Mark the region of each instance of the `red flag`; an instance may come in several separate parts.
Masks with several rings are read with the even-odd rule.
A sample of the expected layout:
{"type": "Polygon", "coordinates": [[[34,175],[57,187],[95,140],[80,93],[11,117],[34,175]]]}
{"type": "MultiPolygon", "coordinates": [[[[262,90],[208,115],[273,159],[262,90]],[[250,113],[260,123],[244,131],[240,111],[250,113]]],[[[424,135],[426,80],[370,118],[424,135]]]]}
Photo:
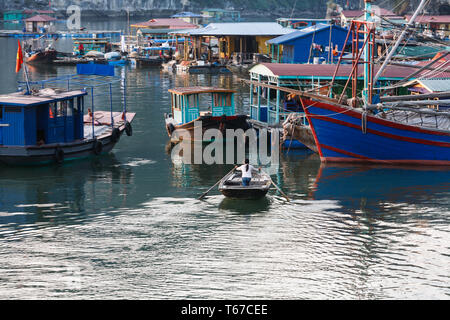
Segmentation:
{"type": "Polygon", "coordinates": [[[16,60],[16,72],[17,74],[20,70],[22,66],[23,62],[23,57],[22,48],[20,42],[20,40],[18,40],[18,48],[16,60]]]}

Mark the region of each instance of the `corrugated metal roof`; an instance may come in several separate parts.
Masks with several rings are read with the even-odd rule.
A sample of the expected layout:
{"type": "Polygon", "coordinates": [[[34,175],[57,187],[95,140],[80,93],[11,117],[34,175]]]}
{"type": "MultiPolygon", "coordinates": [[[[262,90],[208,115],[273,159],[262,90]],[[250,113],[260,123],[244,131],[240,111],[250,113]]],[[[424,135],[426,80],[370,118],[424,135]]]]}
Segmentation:
{"type": "Polygon", "coordinates": [[[149,27],[154,28],[163,28],[178,29],[193,28],[198,27],[195,25],[184,21],[184,20],[176,18],[161,18],[163,19],[157,18],[159,19],[152,19],[148,21],[134,24],[133,23],[132,27],[141,28],[149,27]]]}
{"type": "MultiPolygon", "coordinates": [[[[282,44],[291,41],[291,40],[300,38],[308,35],[315,32],[317,33],[330,28],[330,24],[319,23],[318,25],[312,26],[287,34],[281,36],[267,41],[270,44],[282,44]]],[[[343,28],[339,26],[333,25],[332,28],[335,29],[339,29],[343,31],[348,32],[348,30],[343,28]]]]}
{"type": "MultiPolygon", "coordinates": [[[[418,16],[415,21],[415,23],[450,23],[450,15],[437,15],[433,16],[418,16]]],[[[409,21],[412,16],[408,15],[406,17],[408,20],[409,21]]]]}
{"type": "Polygon", "coordinates": [[[86,95],[86,92],[78,90],[74,91],[64,92],[52,95],[25,95],[19,92],[4,95],[0,95],[0,105],[11,106],[31,106],[43,104],[53,102],[53,101],[68,98],[86,95]]]}
{"type": "Polygon", "coordinates": [[[227,89],[218,87],[210,87],[199,86],[195,87],[180,87],[169,89],[168,91],[175,94],[180,95],[198,94],[205,93],[236,93],[236,91],[231,89],[227,89]]]}
{"type": "Polygon", "coordinates": [[[443,92],[450,91],[450,78],[443,78],[439,79],[426,79],[416,80],[425,87],[431,92],[443,92]]]}
{"type": "MultiPolygon", "coordinates": [[[[294,64],[272,63],[262,63],[254,67],[249,71],[251,72],[265,76],[286,77],[311,77],[332,78],[337,65],[331,64],[322,64],[318,65],[312,64],[294,64]]],[[[388,66],[381,75],[381,78],[388,79],[402,79],[410,75],[417,70],[416,68],[399,66],[388,66]]],[[[351,73],[352,67],[350,64],[345,64],[340,66],[336,77],[349,77],[351,73]]],[[[363,67],[362,64],[358,71],[359,76],[363,77],[363,67]]],[[[450,73],[448,72],[443,75],[439,77],[450,77],[450,73]]],[[[377,65],[375,68],[375,73],[377,73],[381,65],[377,65]]]]}
{"type": "Polygon", "coordinates": [[[194,36],[263,36],[274,36],[287,34],[296,31],[295,29],[285,28],[275,22],[246,22],[238,23],[212,23],[203,28],[192,30],[187,34],[194,36]]]}

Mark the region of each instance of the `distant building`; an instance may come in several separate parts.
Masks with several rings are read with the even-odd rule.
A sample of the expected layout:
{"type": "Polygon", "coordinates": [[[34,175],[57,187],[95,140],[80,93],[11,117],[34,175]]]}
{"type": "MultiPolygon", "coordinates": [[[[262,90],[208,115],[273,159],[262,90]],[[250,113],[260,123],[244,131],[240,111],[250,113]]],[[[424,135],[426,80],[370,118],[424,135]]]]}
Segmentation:
{"type": "MultiPolygon", "coordinates": [[[[170,31],[178,30],[183,29],[191,29],[198,28],[198,25],[190,23],[178,18],[155,18],[157,19],[152,19],[145,22],[137,23],[130,26],[135,29],[135,32],[137,35],[140,29],[145,29],[146,34],[150,34],[149,29],[163,30],[167,30],[166,35],[170,31]]],[[[159,33],[158,31],[158,35],[162,35],[159,33]]]]}
{"type": "Polygon", "coordinates": [[[52,26],[52,22],[56,20],[57,19],[46,15],[38,15],[33,17],[24,20],[25,24],[26,32],[43,32],[48,31],[48,28],[52,26]]]}
{"type": "MultiPolygon", "coordinates": [[[[415,25],[420,28],[417,32],[431,31],[433,33],[439,33],[443,34],[448,38],[450,35],[450,15],[422,16],[419,15],[415,21],[415,25]]],[[[406,16],[406,20],[407,18],[408,22],[411,16],[406,16]]]]}
{"type": "Polygon", "coordinates": [[[182,12],[171,16],[171,18],[176,18],[181,19],[186,22],[191,24],[198,25],[202,24],[203,22],[203,15],[190,12],[182,12]]]}
{"type": "Polygon", "coordinates": [[[46,15],[55,18],[56,14],[56,12],[52,10],[38,10],[26,9],[24,10],[13,10],[4,12],[3,16],[3,20],[6,22],[20,22],[31,17],[35,15],[46,15]]]}
{"type": "Polygon", "coordinates": [[[12,11],[8,11],[4,12],[3,16],[3,20],[6,22],[14,22],[18,23],[22,21],[25,17],[25,16],[22,10],[10,10],[12,11]]]}
{"type": "Polygon", "coordinates": [[[241,22],[242,20],[240,11],[231,10],[219,9],[204,9],[202,12],[203,17],[206,19],[207,23],[222,22],[241,22]]]}
{"type": "Polygon", "coordinates": [[[323,61],[330,63],[337,62],[341,51],[344,49],[344,45],[348,32],[348,30],[339,26],[326,24],[319,24],[317,25],[302,29],[267,41],[271,48],[272,61],[282,63],[319,63],[323,61]]]}
{"type": "MultiPolygon", "coordinates": [[[[379,26],[382,25],[384,20],[387,20],[392,22],[399,23],[405,22],[403,17],[399,16],[393,12],[389,10],[375,6],[372,6],[372,18],[379,26]]],[[[365,12],[361,10],[343,10],[340,17],[341,21],[341,26],[346,26],[350,24],[354,20],[364,20],[365,16],[365,12]]]]}
{"type": "Polygon", "coordinates": [[[290,33],[295,31],[294,29],[284,28],[276,22],[258,22],[250,23],[244,22],[242,23],[212,23],[203,28],[192,30],[186,30],[186,32],[179,32],[173,33],[185,38],[184,54],[185,58],[188,57],[191,48],[193,52],[194,59],[198,59],[202,56],[203,43],[211,43],[211,38],[217,39],[218,45],[218,55],[220,59],[231,59],[238,55],[240,56],[242,60],[247,60],[252,56],[256,54],[268,54],[269,52],[266,42],[271,39],[284,34],[290,33]]]}
{"type": "Polygon", "coordinates": [[[331,19],[316,19],[294,18],[278,18],[276,21],[282,26],[286,28],[301,29],[315,25],[321,23],[329,24],[331,21],[331,19]]]}

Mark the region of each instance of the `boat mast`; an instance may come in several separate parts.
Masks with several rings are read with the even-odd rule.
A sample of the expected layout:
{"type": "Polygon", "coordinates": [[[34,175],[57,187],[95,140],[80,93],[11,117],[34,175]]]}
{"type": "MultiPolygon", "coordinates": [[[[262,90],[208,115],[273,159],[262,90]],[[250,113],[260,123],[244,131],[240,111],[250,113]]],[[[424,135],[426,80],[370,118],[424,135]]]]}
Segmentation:
{"type": "MultiPolygon", "coordinates": [[[[376,75],[374,79],[374,86],[377,81],[393,56],[396,52],[400,44],[406,35],[407,32],[410,27],[412,27],[415,20],[418,15],[422,10],[425,5],[429,0],[422,0],[414,14],[411,18],[392,49],[389,53],[380,69],[376,75]]],[[[365,0],[368,1],[372,1],[370,0],[365,0]]]]}
{"type": "MultiPolygon", "coordinates": [[[[368,37],[372,37],[372,34],[370,32],[370,26],[366,23],[364,27],[365,29],[364,39],[367,44],[364,48],[364,62],[365,60],[364,67],[364,86],[363,95],[364,101],[368,103],[372,103],[371,99],[372,95],[369,91],[370,82],[372,81],[373,74],[371,68],[373,61],[372,57],[372,53],[374,49],[371,45],[368,44],[371,42],[367,40],[375,40],[373,39],[365,39],[368,37]]],[[[371,5],[372,0],[365,0],[365,21],[368,22],[372,20],[371,18],[372,4],[371,5]]],[[[358,46],[359,44],[359,38],[358,40],[358,46]]],[[[372,84],[376,83],[374,81],[372,84]]]]}

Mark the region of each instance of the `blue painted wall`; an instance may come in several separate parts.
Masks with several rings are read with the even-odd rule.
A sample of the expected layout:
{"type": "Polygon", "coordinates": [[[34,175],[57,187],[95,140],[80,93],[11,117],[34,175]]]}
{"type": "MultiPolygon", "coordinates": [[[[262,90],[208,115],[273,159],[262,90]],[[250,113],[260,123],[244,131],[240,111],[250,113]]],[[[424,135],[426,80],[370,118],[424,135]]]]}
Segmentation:
{"type": "MultiPolygon", "coordinates": [[[[321,57],[328,61],[329,52],[324,49],[329,46],[330,40],[330,27],[316,32],[312,32],[302,37],[283,43],[282,63],[308,63],[308,58],[310,58],[309,63],[313,63],[313,57],[321,57]],[[323,52],[316,50],[312,50],[310,57],[310,51],[312,43],[314,43],[323,46],[323,52]]],[[[331,37],[332,49],[337,45],[340,52],[342,50],[348,31],[339,27],[334,26],[331,28],[332,32],[331,37]]],[[[334,57],[334,62],[338,62],[339,56],[334,57]]],[[[348,43],[351,43],[351,38],[348,43]]],[[[330,57],[333,57],[332,53],[330,57]]]]}

